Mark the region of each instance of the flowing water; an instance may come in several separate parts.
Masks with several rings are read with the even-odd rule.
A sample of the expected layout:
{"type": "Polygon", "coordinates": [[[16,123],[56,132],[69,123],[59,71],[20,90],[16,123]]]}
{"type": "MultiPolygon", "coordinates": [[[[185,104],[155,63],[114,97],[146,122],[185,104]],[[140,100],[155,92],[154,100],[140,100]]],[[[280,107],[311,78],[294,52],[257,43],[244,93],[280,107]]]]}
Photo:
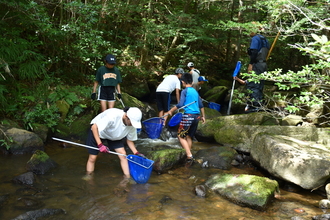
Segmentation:
{"type": "MultiPolygon", "coordinates": [[[[298,189],[298,192],[291,192],[281,188],[281,195],[273,200],[266,211],[259,211],[236,205],[212,192],[208,192],[205,198],[197,196],[194,191],[194,187],[205,182],[209,175],[216,173],[227,173],[264,175],[253,167],[235,168],[226,171],[217,169],[203,168],[196,164],[189,168],[180,167],[165,174],[160,175],[153,172],[147,184],[129,184],[124,188],[119,186],[122,177],[122,173],[117,156],[112,154],[100,154],[97,162],[93,179],[88,181],[81,180],[85,173],[85,167],[88,155],[85,148],[71,145],[65,148],[59,142],[51,141],[45,146],[45,151],[59,166],[44,175],[37,175],[35,184],[31,187],[12,183],[12,179],[16,176],[26,172],[25,166],[31,155],[11,156],[0,155],[0,196],[6,196],[6,201],[0,204],[0,219],[6,220],[12,219],[28,211],[45,208],[60,208],[65,210],[66,214],[55,215],[44,219],[84,220],[105,219],[153,220],[172,219],[214,219],[245,220],[255,219],[260,220],[271,220],[290,219],[294,216],[299,216],[310,220],[312,216],[323,214],[322,210],[318,208],[318,202],[325,197],[314,192],[298,189]],[[37,203],[29,206],[25,201],[30,198],[37,203]]],[[[176,139],[171,139],[169,143],[158,140],[142,139],[137,142],[137,149],[152,147],[161,144],[168,144],[180,147],[176,139]]],[[[203,149],[214,145],[206,143],[194,142],[194,149],[203,149]]]]}

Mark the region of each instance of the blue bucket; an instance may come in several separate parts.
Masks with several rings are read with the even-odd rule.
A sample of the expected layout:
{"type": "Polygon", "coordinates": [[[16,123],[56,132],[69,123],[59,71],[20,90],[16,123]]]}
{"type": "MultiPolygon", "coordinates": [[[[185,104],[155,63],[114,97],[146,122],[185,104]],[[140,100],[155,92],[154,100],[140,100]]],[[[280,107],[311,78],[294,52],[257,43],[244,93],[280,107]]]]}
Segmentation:
{"type": "Polygon", "coordinates": [[[145,158],[135,155],[129,155],[126,157],[129,163],[130,174],[136,183],[142,184],[146,183],[149,179],[151,175],[152,170],[154,161],[153,161],[149,159],[145,158]]]}
{"type": "Polygon", "coordinates": [[[145,128],[147,134],[149,138],[154,139],[160,138],[159,137],[162,131],[164,120],[163,118],[151,118],[142,122],[145,128]]]}
{"type": "Polygon", "coordinates": [[[182,117],[182,113],[180,112],[178,113],[177,113],[173,116],[172,117],[169,121],[168,124],[170,127],[173,127],[177,125],[181,122],[182,117]]]}
{"type": "Polygon", "coordinates": [[[220,109],[221,105],[213,102],[209,102],[209,108],[214,109],[220,112],[220,109]]]}

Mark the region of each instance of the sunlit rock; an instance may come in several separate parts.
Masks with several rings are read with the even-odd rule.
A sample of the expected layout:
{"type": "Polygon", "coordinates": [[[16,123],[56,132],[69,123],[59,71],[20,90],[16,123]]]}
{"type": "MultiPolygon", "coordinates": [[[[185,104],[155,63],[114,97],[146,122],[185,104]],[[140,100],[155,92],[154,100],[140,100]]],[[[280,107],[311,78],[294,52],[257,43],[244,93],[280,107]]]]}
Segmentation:
{"type": "Polygon", "coordinates": [[[264,210],[274,196],[275,192],[278,192],[279,188],[277,181],[268,179],[269,178],[251,175],[241,174],[216,174],[209,177],[205,184],[208,187],[212,190],[216,192],[223,197],[231,201],[236,204],[249,207],[258,210],[264,210]]]}

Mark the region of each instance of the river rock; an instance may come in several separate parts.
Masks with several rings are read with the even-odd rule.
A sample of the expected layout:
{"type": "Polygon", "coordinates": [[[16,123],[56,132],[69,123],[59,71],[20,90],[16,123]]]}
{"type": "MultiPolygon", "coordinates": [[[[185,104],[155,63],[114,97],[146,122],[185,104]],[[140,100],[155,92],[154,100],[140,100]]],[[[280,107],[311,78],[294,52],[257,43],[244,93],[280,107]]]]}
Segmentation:
{"type": "Polygon", "coordinates": [[[296,126],[303,123],[303,119],[302,116],[294,115],[289,115],[285,116],[282,120],[281,125],[286,126],[296,126]]]}
{"type": "Polygon", "coordinates": [[[0,150],[5,154],[15,154],[15,155],[28,153],[32,153],[36,150],[44,150],[44,144],[41,138],[36,134],[32,132],[22,129],[13,127],[1,126],[0,124],[0,130],[1,128],[2,132],[0,132],[0,139],[5,140],[6,140],[6,145],[0,145],[0,150]]]}
{"type": "Polygon", "coordinates": [[[204,185],[197,185],[195,188],[195,192],[197,196],[204,197],[206,196],[206,189],[204,185]]]}
{"type": "Polygon", "coordinates": [[[182,161],[184,160],[186,154],[184,149],[164,149],[160,150],[156,150],[148,152],[147,157],[148,158],[154,161],[153,168],[153,170],[159,173],[163,173],[171,169],[177,165],[182,161]]]}
{"type": "Polygon", "coordinates": [[[54,168],[58,165],[43,151],[37,150],[32,156],[28,162],[27,163],[27,170],[32,172],[36,174],[44,174],[52,168],[54,168]]]}
{"type": "Polygon", "coordinates": [[[225,147],[223,147],[214,146],[207,149],[200,150],[195,154],[195,158],[197,162],[203,165],[203,164],[207,163],[208,167],[216,168],[225,170],[229,170],[231,168],[231,164],[237,154],[236,150],[232,148],[224,146],[225,147]]]}
{"type": "Polygon", "coordinates": [[[53,215],[62,214],[66,214],[66,211],[63,209],[56,209],[44,208],[46,209],[41,209],[30,211],[27,212],[21,215],[20,215],[13,219],[11,220],[33,220],[38,219],[42,217],[53,216],[53,215]]]}
{"type": "Polygon", "coordinates": [[[29,185],[33,185],[34,181],[35,181],[35,177],[33,173],[34,172],[28,172],[23,174],[22,174],[14,178],[13,177],[13,182],[16,183],[29,185]]]}
{"type": "Polygon", "coordinates": [[[323,214],[321,215],[313,216],[312,219],[315,220],[329,220],[330,218],[330,214],[323,214]]]}
{"type": "Polygon", "coordinates": [[[330,176],[330,156],[329,151],[330,147],[329,128],[323,128],[296,126],[280,126],[265,113],[253,113],[249,114],[220,117],[208,121],[204,124],[200,123],[198,129],[200,135],[205,135],[205,137],[212,136],[217,143],[232,147],[239,152],[250,154],[253,160],[272,175],[278,178],[295,184],[306,189],[314,189],[325,183],[330,176]]]}
{"type": "Polygon", "coordinates": [[[274,176],[285,180],[300,186],[305,189],[313,189],[325,183],[330,177],[330,150],[322,144],[317,144],[313,142],[299,140],[291,137],[280,135],[274,135],[260,134],[255,137],[254,143],[256,144],[251,149],[251,156],[265,169],[274,176]]]}
{"type": "Polygon", "coordinates": [[[205,185],[225,198],[234,203],[242,206],[246,206],[258,210],[264,210],[274,196],[275,192],[279,191],[279,186],[277,181],[268,179],[269,178],[251,175],[241,174],[216,174],[209,177],[209,178],[205,183],[205,185]]]}

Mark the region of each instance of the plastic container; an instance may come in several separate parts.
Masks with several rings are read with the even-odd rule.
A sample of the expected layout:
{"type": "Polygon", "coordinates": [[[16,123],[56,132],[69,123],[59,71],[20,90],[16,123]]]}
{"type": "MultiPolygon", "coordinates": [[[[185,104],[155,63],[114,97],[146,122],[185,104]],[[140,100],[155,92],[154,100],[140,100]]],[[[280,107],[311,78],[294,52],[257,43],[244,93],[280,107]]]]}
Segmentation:
{"type": "Polygon", "coordinates": [[[220,109],[221,105],[213,102],[209,102],[209,108],[214,109],[220,112],[220,109]]]}
{"type": "Polygon", "coordinates": [[[182,117],[182,113],[180,112],[178,113],[177,113],[173,116],[171,118],[168,123],[168,126],[173,127],[177,125],[181,122],[182,117]]]}
{"type": "Polygon", "coordinates": [[[129,155],[125,158],[127,158],[129,164],[130,174],[136,183],[142,184],[147,183],[151,175],[152,170],[154,161],[153,161],[149,159],[145,158],[135,155],[129,155]]]}

